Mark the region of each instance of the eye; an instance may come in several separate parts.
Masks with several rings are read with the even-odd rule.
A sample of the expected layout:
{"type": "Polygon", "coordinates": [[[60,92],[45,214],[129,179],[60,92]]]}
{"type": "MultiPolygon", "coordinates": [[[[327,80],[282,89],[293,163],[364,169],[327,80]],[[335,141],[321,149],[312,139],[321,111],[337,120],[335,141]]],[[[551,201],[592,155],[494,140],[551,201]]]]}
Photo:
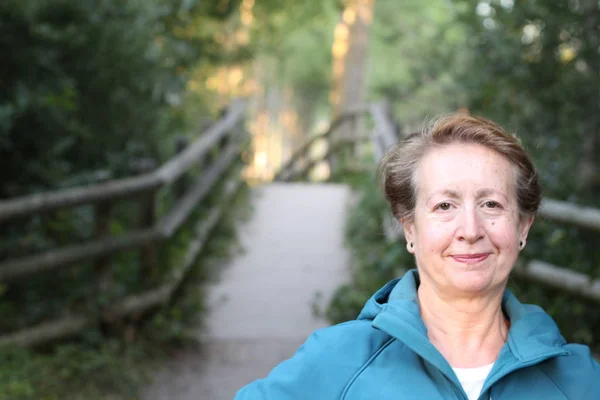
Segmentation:
{"type": "Polygon", "coordinates": [[[498,202],[494,201],[487,201],[484,203],[485,207],[494,209],[495,208],[500,208],[501,206],[498,202]]]}
{"type": "Polygon", "coordinates": [[[447,202],[443,202],[436,205],[435,209],[438,209],[443,211],[447,211],[451,208],[451,204],[447,202]]]}

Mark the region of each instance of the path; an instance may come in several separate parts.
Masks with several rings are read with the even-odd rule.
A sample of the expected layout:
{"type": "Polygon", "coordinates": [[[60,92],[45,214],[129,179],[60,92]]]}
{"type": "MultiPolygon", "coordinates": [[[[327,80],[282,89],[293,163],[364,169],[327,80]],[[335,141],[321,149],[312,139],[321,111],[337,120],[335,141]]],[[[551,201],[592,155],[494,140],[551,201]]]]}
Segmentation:
{"type": "Polygon", "coordinates": [[[157,375],[154,383],[143,395],[143,400],[231,400],[239,388],[253,380],[265,376],[276,365],[293,354],[311,332],[327,325],[327,321],[313,316],[311,305],[317,292],[322,294],[321,304],[325,304],[337,287],[347,279],[348,255],[342,244],[346,205],[350,197],[350,190],[343,185],[292,184],[269,184],[253,190],[254,213],[250,222],[241,228],[241,240],[246,251],[232,262],[221,275],[221,280],[210,289],[209,304],[208,332],[197,333],[204,344],[202,352],[188,354],[175,360],[157,375]]]}

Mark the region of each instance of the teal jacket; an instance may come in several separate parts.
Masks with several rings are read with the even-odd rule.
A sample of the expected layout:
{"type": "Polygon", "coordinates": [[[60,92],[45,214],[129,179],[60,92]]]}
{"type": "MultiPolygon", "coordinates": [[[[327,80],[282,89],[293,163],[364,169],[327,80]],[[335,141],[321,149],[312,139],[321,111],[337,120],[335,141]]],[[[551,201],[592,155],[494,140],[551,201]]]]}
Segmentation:
{"type": "MultiPolygon", "coordinates": [[[[417,299],[418,273],[412,269],[400,280],[391,281],[370,299],[356,320],[319,330],[313,333],[292,358],[279,364],[266,378],[258,380],[241,389],[233,400],[399,400],[410,399],[429,400],[468,399],[448,362],[430,342],[420,314],[417,299]]],[[[506,290],[503,299],[503,308],[511,322],[508,339],[485,383],[479,400],[530,400],[534,399],[555,400],[600,400],[600,366],[593,358],[588,347],[565,342],[552,318],[539,307],[520,303],[510,291],[506,290]]]]}

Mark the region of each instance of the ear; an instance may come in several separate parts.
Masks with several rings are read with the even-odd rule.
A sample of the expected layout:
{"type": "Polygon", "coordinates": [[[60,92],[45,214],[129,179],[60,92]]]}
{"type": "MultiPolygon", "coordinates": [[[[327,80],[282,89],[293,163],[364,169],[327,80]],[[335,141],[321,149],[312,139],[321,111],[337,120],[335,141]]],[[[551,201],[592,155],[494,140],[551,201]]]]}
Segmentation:
{"type": "Polygon", "coordinates": [[[525,243],[530,229],[535,219],[535,218],[534,214],[530,216],[521,218],[519,225],[519,240],[525,243]]]}
{"type": "Polygon", "coordinates": [[[413,221],[405,217],[400,220],[403,227],[405,239],[406,239],[408,252],[414,254],[415,248],[415,230],[414,221],[413,221]],[[410,245],[413,244],[413,246],[410,245]]]}

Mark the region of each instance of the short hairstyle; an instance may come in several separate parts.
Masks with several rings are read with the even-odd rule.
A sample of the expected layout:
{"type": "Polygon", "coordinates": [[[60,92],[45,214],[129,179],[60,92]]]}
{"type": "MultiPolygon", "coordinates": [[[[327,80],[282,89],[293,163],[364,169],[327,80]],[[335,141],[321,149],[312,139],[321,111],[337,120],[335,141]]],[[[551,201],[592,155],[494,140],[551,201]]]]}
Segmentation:
{"type": "Polygon", "coordinates": [[[516,180],[515,184],[519,210],[522,217],[536,215],[541,199],[541,192],[536,168],[529,155],[524,149],[516,135],[507,133],[501,126],[487,119],[462,113],[456,113],[439,118],[426,126],[422,131],[410,134],[402,139],[385,154],[378,166],[378,180],[395,217],[399,220],[403,218],[413,220],[417,191],[416,172],[420,162],[429,151],[442,146],[458,143],[465,144],[479,144],[500,154],[510,161],[516,168],[516,180]]]}

